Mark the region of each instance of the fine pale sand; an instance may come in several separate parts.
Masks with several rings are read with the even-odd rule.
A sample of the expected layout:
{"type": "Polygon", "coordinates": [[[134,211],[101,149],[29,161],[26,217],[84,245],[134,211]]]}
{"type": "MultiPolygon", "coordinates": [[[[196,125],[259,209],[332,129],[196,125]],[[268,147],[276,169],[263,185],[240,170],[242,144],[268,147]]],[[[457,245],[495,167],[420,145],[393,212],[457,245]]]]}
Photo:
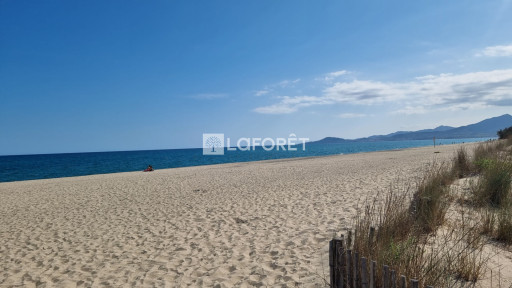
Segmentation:
{"type": "Polygon", "coordinates": [[[400,178],[413,182],[433,160],[442,161],[453,157],[458,144],[393,151],[322,157],[228,164],[159,170],[150,173],[136,172],[5,183],[0,183],[0,287],[91,287],[103,286],[162,287],[250,287],[254,286],[313,287],[323,286],[328,278],[327,245],[334,233],[339,233],[346,227],[350,227],[358,206],[366,197],[387,189],[392,182],[400,178]]]}

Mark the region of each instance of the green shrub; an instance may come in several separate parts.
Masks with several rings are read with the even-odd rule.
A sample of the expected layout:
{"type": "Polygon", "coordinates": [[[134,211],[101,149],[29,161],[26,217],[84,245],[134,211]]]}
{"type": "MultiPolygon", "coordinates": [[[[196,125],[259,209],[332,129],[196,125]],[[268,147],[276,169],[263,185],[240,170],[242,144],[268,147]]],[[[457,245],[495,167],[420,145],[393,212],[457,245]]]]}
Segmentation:
{"type": "Polygon", "coordinates": [[[493,159],[485,158],[480,158],[479,160],[475,161],[474,165],[476,166],[478,171],[483,171],[490,168],[493,165],[494,161],[493,159]]]}
{"type": "Polygon", "coordinates": [[[509,127],[504,129],[499,130],[497,133],[499,139],[506,139],[510,137],[512,137],[512,126],[509,127]]]}

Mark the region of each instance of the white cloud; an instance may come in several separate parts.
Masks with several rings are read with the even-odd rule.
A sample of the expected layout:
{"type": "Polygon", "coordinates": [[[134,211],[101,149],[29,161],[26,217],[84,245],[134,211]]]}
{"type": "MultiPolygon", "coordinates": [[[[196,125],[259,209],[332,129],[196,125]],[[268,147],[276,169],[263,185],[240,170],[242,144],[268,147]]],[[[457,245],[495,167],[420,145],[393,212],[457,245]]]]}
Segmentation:
{"type": "Polygon", "coordinates": [[[294,112],[301,108],[316,105],[324,105],[340,103],[355,105],[373,105],[387,103],[392,103],[397,107],[395,113],[415,114],[425,113],[429,110],[450,110],[473,109],[490,106],[512,106],[512,69],[458,74],[450,74],[430,75],[416,78],[412,81],[402,82],[383,82],[368,80],[355,80],[348,82],[338,82],[324,89],[322,96],[290,96],[284,97],[277,103],[268,106],[256,108],[255,111],[261,113],[281,114],[294,112]]]}
{"type": "Polygon", "coordinates": [[[498,57],[507,57],[512,56],[512,45],[499,45],[497,46],[491,46],[487,47],[483,50],[480,52],[475,55],[477,56],[498,57]]]}
{"type": "Polygon", "coordinates": [[[352,113],[343,113],[338,115],[339,118],[347,119],[352,118],[361,118],[367,116],[366,114],[352,113]]]}
{"type": "Polygon", "coordinates": [[[256,91],[255,96],[262,96],[267,94],[271,91],[264,89],[262,90],[256,91]]]}
{"type": "Polygon", "coordinates": [[[282,96],[280,102],[278,103],[267,106],[255,108],[254,111],[259,113],[266,114],[287,114],[295,112],[301,108],[316,105],[330,104],[329,101],[320,97],[308,96],[296,96],[292,97],[286,96],[282,96]]]}
{"type": "Polygon", "coordinates": [[[403,92],[405,88],[404,84],[396,83],[387,83],[375,81],[365,81],[356,80],[349,82],[339,82],[330,87],[326,88],[322,97],[340,103],[347,103],[367,105],[384,102],[400,100],[405,96],[403,92]]]}
{"type": "Polygon", "coordinates": [[[284,80],[276,84],[272,85],[273,86],[278,86],[282,88],[284,88],[292,86],[297,83],[301,81],[301,80],[299,77],[298,79],[292,80],[284,80]]]}
{"type": "Polygon", "coordinates": [[[345,75],[349,73],[349,71],[345,70],[338,70],[340,71],[335,71],[330,73],[324,74],[326,75],[322,78],[318,78],[315,80],[322,80],[328,82],[333,80],[343,75],[345,75]]]}
{"type": "Polygon", "coordinates": [[[274,104],[269,106],[259,107],[254,109],[255,112],[263,114],[287,114],[291,113],[296,112],[298,108],[284,104],[280,103],[276,104],[274,104]]]}

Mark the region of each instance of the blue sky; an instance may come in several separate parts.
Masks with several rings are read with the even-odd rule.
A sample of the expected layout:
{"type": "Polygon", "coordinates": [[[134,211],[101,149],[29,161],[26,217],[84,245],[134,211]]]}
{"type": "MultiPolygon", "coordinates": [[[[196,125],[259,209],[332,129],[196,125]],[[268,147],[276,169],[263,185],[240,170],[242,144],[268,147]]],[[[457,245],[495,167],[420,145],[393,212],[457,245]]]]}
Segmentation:
{"type": "Polygon", "coordinates": [[[291,133],[314,140],[329,136],[354,138],[403,130],[414,130],[446,125],[457,126],[512,112],[512,1],[231,1],[34,1],[0,0],[0,155],[70,152],[180,148],[201,147],[202,133],[225,133],[227,137],[286,137],[291,133]]]}

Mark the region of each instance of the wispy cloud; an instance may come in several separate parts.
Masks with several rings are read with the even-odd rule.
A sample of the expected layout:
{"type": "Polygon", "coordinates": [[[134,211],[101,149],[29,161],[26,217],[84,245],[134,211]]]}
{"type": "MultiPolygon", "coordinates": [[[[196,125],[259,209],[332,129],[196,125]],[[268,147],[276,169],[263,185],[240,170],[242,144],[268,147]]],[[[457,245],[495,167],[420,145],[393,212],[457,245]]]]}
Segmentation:
{"type": "Polygon", "coordinates": [[[254,95],[257,96],[262,96],[267,94],[271,91],[267,90],[263,89],[263,90],[256,91],[254,95]]]}
{"type": "Polygon", "coordinates": [[[302,80],[299,78],[292,80],[283,80],[277,83],[267,85],[262,89],[255,92],[254,95],[259,97],[270,93],[276,91],[274,90],[278,90],[296,86],[294,85],[298,83],[302,80]]]}
{"type": "Polygon", "coordinates": [[[267,106],[255,108],[254,111],[259,113],[266,114],[287,114],[295,112],[301,108],[316,105],[330,104],[329,101],[320,97],[308,96],[296,96],[292,97],[286,96],[281,96],[281,102],[267,106]]]}
{"type": "Polygon", "coordinates": [[[272,86],[281,86],[279,87],[284,88],[292,86],[295,84],[300,82],[301,80],[302,79],[298,78],[294,80],[284,80],[272,86]]]}
{"type": "Polygon", "coordinates": [[[412,81],[400,82],[384,82],[368,80],[355,80],[348,82],[337,82],[324,89],[320,96],[290,96],[282,97],[278,103],[253,109],[260,113],[275,114],[293,113],[302,108],[317,105],[343,104],[358,105],[371,105],[393,103],[397,108],[393,113],[410,114],[425,113],[430,110],[460,110],[491,106],[512,106],[512,69],[477,72],[462,74],[449,74],[429,75],[416,78],[412,81]]]}
{"type": "Polygon", "coordinates": [[[340,71],[336,71],[325,74],[323,77],[317,78],[317,80],[325,81],[328,82],[333,80],[341,76],[345,75],[349,73],[349,71],[345,70],[338,70],[340,71]]]}
{"type": "Polygon", "coordinates": [[[508,57],[512,56],[512,45],[500,45],[496,46],[491,46],[487,47],[480,52],[475,55],[481,57],[483,57],[481,56],[492,57],[508,57]]]}
{"type": "Polygon", "coordinates": [[[343,119],[358,118],[366,117],[367,116],[366,114],[352,113],[341,113],[343,114],[339,114],[338,117],[343,119]]]}
{"type": "Polygon", "coordinates": [[[427,109],[425,107],[421,106],[406,106],[404,107],[399,109],[392,112],[392,114],[401,114],[408,115],[423,114],[427,113],[427,109]]]}

